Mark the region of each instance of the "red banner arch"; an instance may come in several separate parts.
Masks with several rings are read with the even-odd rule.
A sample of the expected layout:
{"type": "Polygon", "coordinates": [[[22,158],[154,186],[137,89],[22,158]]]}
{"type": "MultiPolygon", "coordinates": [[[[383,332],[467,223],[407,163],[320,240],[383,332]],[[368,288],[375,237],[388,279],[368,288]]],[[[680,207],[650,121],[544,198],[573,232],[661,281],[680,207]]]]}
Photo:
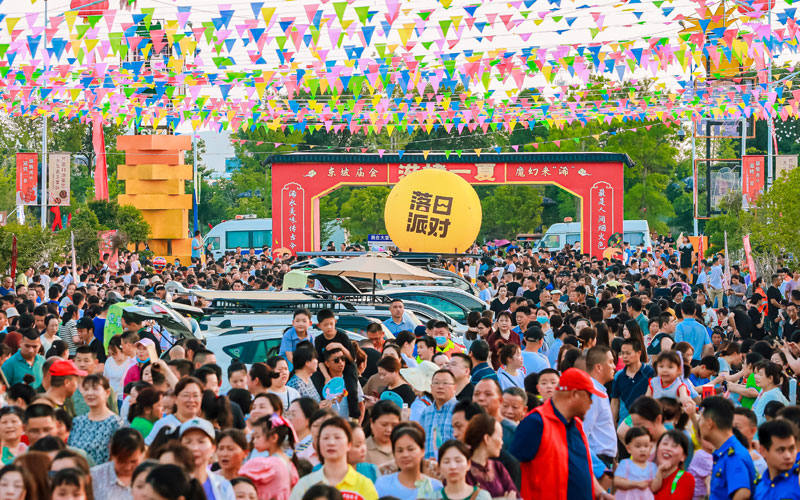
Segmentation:
{"type": "Polygon", "coordinates": [[[519,153],[451,156],[412,154],[364,154],[299,153],[286,155],[276,155],[271,158],[272,192],[273,248],[286,248],[295,253],[299,251],[316,251],[320,249],[319,202],[321,197],[343,186],[393,185],[410,172],[426,168],[440,168],[456,173],[474,185],[524,184],[556,185],[578,197],[581,203],[581,248],[594,256],[601,257],[612,234],[623,232],[624,167],[632,164],[628,155],[615,153],[519,153]]]}

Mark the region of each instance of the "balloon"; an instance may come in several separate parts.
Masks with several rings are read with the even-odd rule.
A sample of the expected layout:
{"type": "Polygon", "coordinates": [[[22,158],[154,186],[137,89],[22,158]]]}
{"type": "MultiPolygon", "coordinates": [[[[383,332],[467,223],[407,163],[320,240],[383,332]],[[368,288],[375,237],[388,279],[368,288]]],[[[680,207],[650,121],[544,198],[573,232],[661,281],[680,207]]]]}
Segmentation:
{"type": "Polygon", "coordinates": [[[466,251],[474,242],[480,230],[482,215],[480,200],[476,192],[468,182],[457,174],[441,169],[428,168],[416,171],[401,179],[393,188],[387,199],[384,217],[388,234],[397,247],[404,251],[442,253],[458,253],[466,251]]]}

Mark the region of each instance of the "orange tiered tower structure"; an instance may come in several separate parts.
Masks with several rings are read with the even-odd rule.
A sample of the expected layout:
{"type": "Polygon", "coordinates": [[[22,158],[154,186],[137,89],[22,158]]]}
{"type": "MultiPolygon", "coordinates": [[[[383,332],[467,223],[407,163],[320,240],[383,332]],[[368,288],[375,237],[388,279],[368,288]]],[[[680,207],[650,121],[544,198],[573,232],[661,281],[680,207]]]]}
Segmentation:
{"type": "Polygon", "coordinates": [[[118,201],[120,205],[132,205],[140,209],[152,229],[152,238],[148,243],[155,256],[164,256],[170,263],[177,257],[183,265],[189,265],[191,253],[191,240],[188,236],[188,212],[192,205],[192,194],[185,194],[185,181],[193,179],[193,166],[184,164],[184,152],[191,149],[191,138],[187,136],[155,135],[138,135],[136,136],[118,136],[116,147],[126,153],[126,163],[118,166],[118,180],[125,180],[125,194],[119,194],[118,201]]]}

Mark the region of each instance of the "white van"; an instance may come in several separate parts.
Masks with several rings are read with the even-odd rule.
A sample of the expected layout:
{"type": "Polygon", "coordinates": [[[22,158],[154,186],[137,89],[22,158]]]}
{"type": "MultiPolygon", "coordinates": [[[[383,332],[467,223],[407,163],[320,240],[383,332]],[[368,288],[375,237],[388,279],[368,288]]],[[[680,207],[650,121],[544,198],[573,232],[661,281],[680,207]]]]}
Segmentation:
{"type": "MultiPolygon", "coordinates": [[[[581,222],[572,222],[570,223],[556,223],[550,226],[535,248],[540,251],[559,251],[567,244],[580,248],[581,230],[581,222]]],[[[623,241],[630,243],[632,248],[636,248],[639,244],[643,245],[647,252],[652,252],[652,243],[650,235],[648,220],[625,220],[623,223],[623,241]]]]}
{"type": "Polygon", "coordinates": [[[204,248],[211,242],[211,250],[215,260],[220,258],[225,252],[234,251],[240,246],[242,253],[247,253],[252,247],[256,254],[261,254],[264,247],[272,247],[272,218],[242,218],[234,220],[225,221],[213,227],[204,238],[204,248]]]}

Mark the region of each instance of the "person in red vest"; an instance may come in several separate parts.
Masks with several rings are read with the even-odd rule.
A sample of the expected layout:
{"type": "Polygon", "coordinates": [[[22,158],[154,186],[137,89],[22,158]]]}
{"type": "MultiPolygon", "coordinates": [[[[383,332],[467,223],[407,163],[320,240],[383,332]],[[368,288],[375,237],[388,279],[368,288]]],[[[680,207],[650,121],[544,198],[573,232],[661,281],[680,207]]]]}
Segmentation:
{"type": "Polygon", "coordinates": [[[509,451],[520,461],[522,474],[521,495],[523,500],[546,498],[556,500],[578,500],[613,499],[595,480],[592,470],[591,456],[581,420],[592,404],[592,395],[602,398],[608,397],[595,388],[587,372],[571,367],[561,375],[556,391],[551,399],[530,412],[518,425],[509,451]]]}

